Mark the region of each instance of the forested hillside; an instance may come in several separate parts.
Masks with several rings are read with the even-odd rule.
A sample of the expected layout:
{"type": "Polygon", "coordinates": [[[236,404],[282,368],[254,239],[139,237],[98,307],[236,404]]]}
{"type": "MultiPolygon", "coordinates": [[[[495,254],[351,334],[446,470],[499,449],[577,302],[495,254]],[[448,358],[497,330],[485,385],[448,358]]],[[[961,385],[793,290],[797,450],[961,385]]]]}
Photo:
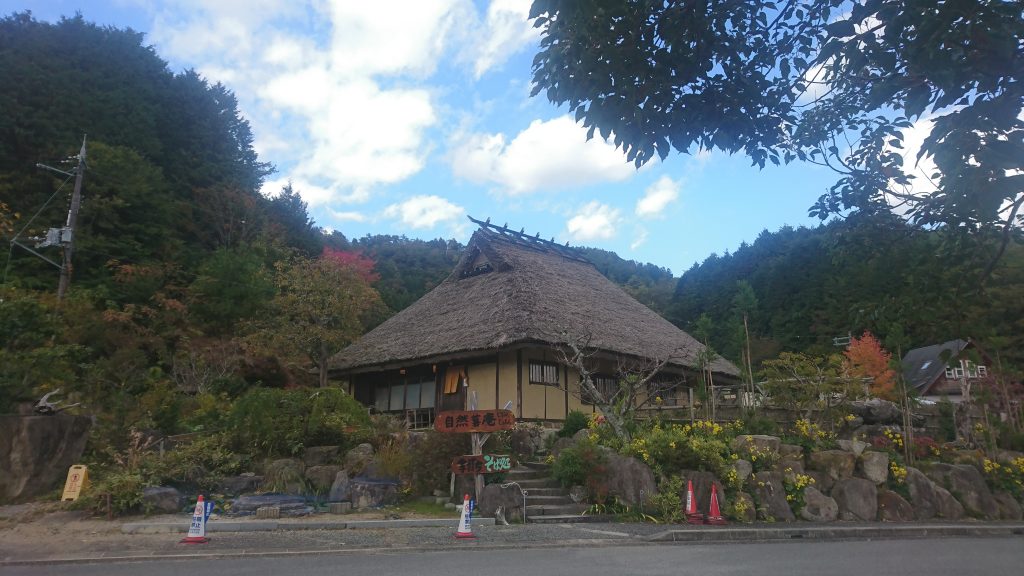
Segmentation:
{"type": "Polygon", "coordinates": [[[702,313],[711,317],[711,342],[727,357],[739,360],[743,336],[741,319],[743,306],[737,297],[743,282],[748,283],[756,300],[748,315],[753,339],[752,356],[756,362],[784,351],[835,352],[832,339],[869,330],[882,338],[893,352],[959,338],[976,338],[1003,352],[1008,358],[1021,359],[1024,329],[1024,248],[1012,244],[991,275],[983,275],[996,249],[996,240],[967,244],[946,238],[943,231],[912,230],[896,217],[877,217],[835,221],[816,228],[784,228],[775,232],[763,231],[753,243],[721,256],[714,255],[684,273],[679,280],[669,317],[683,328],[693,330],[702,313]]]}

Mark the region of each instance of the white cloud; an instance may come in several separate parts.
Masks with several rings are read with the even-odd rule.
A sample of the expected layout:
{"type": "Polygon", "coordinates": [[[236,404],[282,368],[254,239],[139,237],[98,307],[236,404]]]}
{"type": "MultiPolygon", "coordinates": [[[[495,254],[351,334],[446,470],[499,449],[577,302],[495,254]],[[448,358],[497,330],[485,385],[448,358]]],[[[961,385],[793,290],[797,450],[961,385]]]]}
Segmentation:
{"type": "Polygon", "coordinates": [[[616,235],[616,229],[621,220],[620,211],[607,205],[594,201],[587,204],[574,216],[567,223],[567,231],[572,239],[581,242],[611,239],[616,235]]]}
{"type": "Polygon", "coordinates": [[[480,35],[475,43],[478,47],[475,52],[474,71],[478,79],[490,69],[502,63],[513,54],[538,40],[540,36],[540,30],[532,26],[528,16],[532,0],[493,0],[488,8],[485,22],[480,35]]]}
{"type": "Polygon", "coordinates": [[[368,220],[367,216],[359,212],[349,211],[342,211],[328,210],[328,212],[334,220],[348,222],[364,222],[368,220]]]}
{"type": "Polygon", "coordinates": [[[648,236],[648,232],[646,228],[641,227],[637,227],[635,237],[633,241],[630,245],[630,250],[635,250],[645,243],[646,243],[648,236]]]}
{"type": "Polygon", "coordinates": [[[635,214],[641,218],[658,218],[664,216],[663,212],[667,206],[678,199],[681,186],[681,182],[673,180],[667,176],[662,176],[646,189],[644,196],[636,203],[635,214]]]}
{"type": "Polygon", "coordinates": [[[476,183],[493,182],[508,195],[522,195],[544,189],[563,189],[610,181],[622,181],[635,174],[635,169],[613,145],[598,138],[587,141],[585,130],[566,115],[547,121],[535,120],[509,143],[503,134],[472,134],[459,137],[452,151],[452,170],[456,176],[476,183]]]}
{"type": "Polygon", "coordinates": [[[441,197],[434,195],[418,195],[410,198],[402,202],[390,205],[384,211],[385,216],[399,219],[401,223],[412,228],[418,228],[427,229],[435,227],[438,223],[457,219],[463,215],[465,211],[462,207],[456,205],[441,197]]]}

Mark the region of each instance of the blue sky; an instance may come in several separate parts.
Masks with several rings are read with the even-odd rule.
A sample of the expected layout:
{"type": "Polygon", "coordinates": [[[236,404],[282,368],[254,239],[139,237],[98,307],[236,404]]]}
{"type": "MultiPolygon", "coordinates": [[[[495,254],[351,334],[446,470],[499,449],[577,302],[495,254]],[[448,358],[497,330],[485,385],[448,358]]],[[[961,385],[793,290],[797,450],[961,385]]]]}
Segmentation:
{"type": "Polygon", "coordinates": [[[274,194],[289,180],[301,192],[318,224],[356,238],[371,233],[467,240],[473,229],[466,214],[564,242],[613,250],[622,257],[669,267],[676,275],[713,253],[735,250],[742,241],[752,242],[763,229],[816,224],[806,211],[837,177],[826,169],[804,164],[758,170],[744,157],[721,153],[675,154],[637,170],[613,146],[597,139],[586,142],[584,130],[541,95],[530,99],[531,63],[539,37],[526,20],[530,0],[423,0],[382,3],[351,0],[0,0],[0,13],[31,9],[37,18],[50,21],[80,11],[88,21],[140,30],[174,72],[193,67],[212,82],[220,81],[237,94],[242,112],[253,126],[256,151],[279,170],[268,181],[263,193],[274,194]]]}

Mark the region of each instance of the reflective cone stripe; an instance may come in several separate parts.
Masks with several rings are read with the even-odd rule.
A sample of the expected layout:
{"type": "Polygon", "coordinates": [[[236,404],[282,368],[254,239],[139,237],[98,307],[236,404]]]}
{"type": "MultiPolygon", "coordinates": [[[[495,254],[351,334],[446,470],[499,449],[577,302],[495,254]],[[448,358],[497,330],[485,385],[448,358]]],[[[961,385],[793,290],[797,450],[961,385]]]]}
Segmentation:
{"type": "Polygon", "coordinates": [[[686,499],[686,509],[685,511],[686,515],[694,515],[698,513],[697,508],[692,480],[688,480],[687,494],[686,499]]]}
{"type": "Polygon", "coordinates": [[[687,493],[687,503],[685,515],[688,523],[695,524],[699,524],[703,523],[703,515],[697,511],[697,505],[692,480],[688,480],[687,493]]]}
{"type": "Polygon", "coordinates": [[[199,495],[194,511],[192,522],[189,529],[187,537],[181,540],[180,543],[193,544],[205,543],[209,541],[205,536],[206,510],[203,496],[199,495]]]}
{"type": "Polygon", "coordinates": [[[472,539],[476,537],[472,534],[471,523],[471,513],[472,507],[468,492],[464,497],[464,502],[460,519],[460,522],[455,537],[461,539],[472,539]]]}

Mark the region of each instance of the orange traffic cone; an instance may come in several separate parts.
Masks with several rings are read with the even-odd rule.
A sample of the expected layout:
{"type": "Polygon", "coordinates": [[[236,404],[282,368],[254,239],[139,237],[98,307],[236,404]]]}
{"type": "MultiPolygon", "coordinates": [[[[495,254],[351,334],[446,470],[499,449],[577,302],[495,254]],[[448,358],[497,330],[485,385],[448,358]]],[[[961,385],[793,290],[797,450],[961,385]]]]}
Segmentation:
{"type": "Polygon", "coordinates": [[[188,534],[180,543],[191,544],[199,544],[208,542],[210,540],[205,537],[206,509],[203,496],[199,494],[196,506],[194,510],[192,522],[189,529],[188,534]]]}
{"type": "Polygon", "coordinates": [[[697,510],[697,505],[692,480],[688,480],[687,494],[685,515],[688,523],[693,524],[703,524],[703,516],[697,510]]]}
{"type": "Polygon", "coordinates": [[[724,525],[727,523],[725,519],[721,514],[717,494],[717,485],[712,482],[712,488],[710,501],[709,512],[704,523],[711,525],[724,525]]]}
{"type": "Polygon", "coordinates": [[[463,507],[459,525],[455,537],[459,539],[474,539],[475,537],[472,532],[471,524],[472,512],[472,503],[468,494],[465,494],[463,507]]]}

